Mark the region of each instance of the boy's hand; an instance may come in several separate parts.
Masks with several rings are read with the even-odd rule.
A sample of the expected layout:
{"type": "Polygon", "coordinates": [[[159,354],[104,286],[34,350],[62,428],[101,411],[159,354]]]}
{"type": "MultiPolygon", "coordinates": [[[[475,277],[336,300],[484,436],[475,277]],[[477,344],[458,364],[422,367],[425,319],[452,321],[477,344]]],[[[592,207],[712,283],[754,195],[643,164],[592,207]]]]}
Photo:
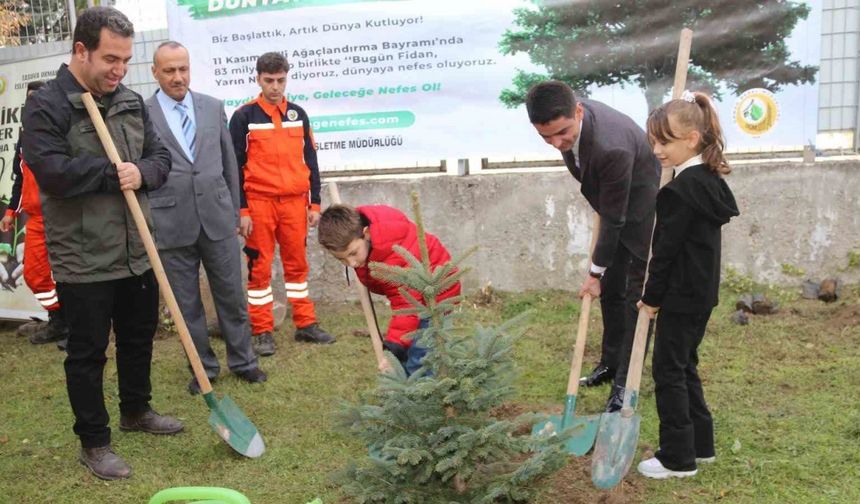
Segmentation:
{"type": "Polygon", "coordinates": [[[383,358],[378,364],[378,369],[381,374],[385,374],[388,373],[393,372],[393,369],[390,362],[386,359],[383,358]]]}
{"type": "Polygon", "coordinates": [[[587,275],[580,289],[579,293],[579,297],[582,298],[586,293],[590,294],[594,298],[599,298],[601,293],[600,280],[597,278],[587,275]]]}
{"type": "Polygon", "coordinates": [[[0,222],[0,231],[4,232],[8,232],[11,228],[12,223],[14,219],[14,217],[7,215],[5,215],[0,222]]]}
{"type": "Polygon", "coordinates": [[[644,304],[641,300],[637,302],[636,308],[640,310],[644,309],[648,313],[649,319],[653,319],[659,311],[659,307],[655,307],[644,304]]]}

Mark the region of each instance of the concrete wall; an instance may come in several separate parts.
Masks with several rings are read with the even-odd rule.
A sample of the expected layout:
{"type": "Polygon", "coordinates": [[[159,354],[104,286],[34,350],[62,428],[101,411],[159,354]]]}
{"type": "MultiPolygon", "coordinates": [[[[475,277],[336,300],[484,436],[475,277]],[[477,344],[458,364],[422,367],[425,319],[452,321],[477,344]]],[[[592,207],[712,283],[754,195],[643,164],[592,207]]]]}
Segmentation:
{"type": "MultiPolygon", "coordinates": [[[[354,205],[376,203],[393,205],[411,215],[409,191],[419,191],[426,227],[442,239],[454,256],[475,244],[481,248],[466,264],[473,269],[466,281],[466,290],[474,290],[490,280],[495,288],[512,291],[553,288],[573,290],[581,281],[588,259],[585,253],[590,240],[592,212],[579,192],[579,184],[565,171],[494,174],[484,172],[478,176],[452,177],[446,176],[404,180],[338,181],[343,201],[354,205]]],[[[838,271],[846,266],[849,251],[860,251],[860,160],[845,161],[736,165],[728,179],[743,214],[724,228],[723,264],[766,283],[799,284],[799,279],[783,273],[783,264],[802,269],[812,278],[838,274],[846,281],[860,280],[860,271],[838,271]]],[[[344,281],[344,267],[321,251],[314,233],[309,239],[312,296],[318,299],[343,300],[354,297],[344,281]]],[[[329,205],[328,194],[324,186],[323,206],[329,205]]]]}

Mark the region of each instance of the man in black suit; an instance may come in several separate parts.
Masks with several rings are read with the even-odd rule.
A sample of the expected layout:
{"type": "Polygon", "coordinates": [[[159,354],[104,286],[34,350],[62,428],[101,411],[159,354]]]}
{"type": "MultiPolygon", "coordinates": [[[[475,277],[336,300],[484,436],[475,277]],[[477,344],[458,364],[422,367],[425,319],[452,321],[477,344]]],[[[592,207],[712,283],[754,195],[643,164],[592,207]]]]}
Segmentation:
{"type": "Polygon", "coordinates": [[[601,360],[589,377],[581,379],[585,386],[595,386],[616,379],[607,407],[608,412],[620,409],[637,312],[635,306],[641,295],[655,213],[655,204],[660,178],[660,164],[653,154],[645,132],[631,118],[601,103],[590,100],[577,100],[570,86],[558,81],[547,81],[531,87],[526,100],[526,105],[531,123],[546,142],[561,151],[565,164],[575,179],[581,183],[581,192],[600,217],[597,242],[588,271],[579,293],[580,297],[587,293],[600,298],[604,329],[601,360]]]}

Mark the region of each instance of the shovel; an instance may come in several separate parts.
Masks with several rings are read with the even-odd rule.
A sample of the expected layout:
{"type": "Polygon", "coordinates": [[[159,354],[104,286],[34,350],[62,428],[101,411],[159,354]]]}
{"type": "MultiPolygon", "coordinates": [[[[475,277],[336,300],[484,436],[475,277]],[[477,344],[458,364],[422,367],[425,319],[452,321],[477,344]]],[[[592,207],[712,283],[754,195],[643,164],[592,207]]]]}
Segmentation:
{"type": "Polygon", "coordinates": [[[637,322],[626,382],[622,409],[617,412],[602,414],[592,460],[592,480],[597,488],[608,489],[615,487],[629,470],[636,452],[641,419],[635,412],[639,399],[638,394],[644,362],[644,356],[650,319],[646,311],[642,308],[638,314],[637,322]]]}
{"type": "MultiPolygon", "coordinates": [[[[576,417],[574,413],[579,385],[582,362],[585,348],[590,308],[592,299],[591,295],[586,293],[582,299],[581,309],[577,334],[571,365],[564,410],[562,416],[550,416],[547,421],[537,424],[533,427],[532,434],[542,436],[558,434],[567,428],[573,427],[571,438],[566,442],[565,447],[569,453],[579,456],[586,454],[593,447],[599,424],[600,414],[582,417],[576,417]]],[[[590,255],[594,252],[600,228],[600,216],[596,211],[593,215],[592,235],[590,245],[590,255]]]]}
{"type": "MultiPolygon", "coordinates": [[[[644,309],[639,309],[626,382],[622,409],[618,412],[606,413],[602,415],[592,461],[592,480],[596,487],[603,489],[610,489],[618,485],[631,466],[637,447],[641,418],[635,411],[638,404],[638,394],[644,362],[644,356],[650,322],[649,316],[644,309]]],[[[685,27],[681,32],[672,99],[679,99],[685,86],[693,32],[685,27]]],[[[673,168],[664,168],[661,175],[660,186],[661,188],[672,179],[673,168]]],[[[645,281],[647,283],[647,268],[645,281]]]]}
{"type": "MultiPolygon", "coordinates": [[[[361,303],[377,363],[378,368],[380,372],[388,361],[384,355],[384,349],[380,333],[378,324],[369,291],[365,285],[357,280],[354,284],[361,303]]],[[[338,188],[335,182],[328,182],[330,197],[334,204],[341,204],[341,200],[338,188]]]]}
{"type": "MultiPolygon", "coordinates": [[[[176,325],[181,341],[189,360],[205,401],[211,410],[209,423],[215,432],[220,436],[235,450],[246,457],[255,458],[263,454],[265,446],[262,438],[253,424],[227,395],[220,401],[215,397],[212,387],[200,360],[165,273],[160,258],[134,191],[125,189],[123,193],[145,247],[149,259],[170,313],[176,325]]],[[[122,161],[93,98],[90,93],[82,93],[82,100],[95,127],[101,143],[111,162],[118,164],[122,161]]]]}
{"type": "Polygon", "coordinates": [[[591,294],[585,294],[582,300],[577,336],[570,371],[564,410],[562,416],[553,415],[546,421],[535,425],[532,430],[532,434],[541,436],[554,435],[571,427],[572,435],[565,444],[566,450],[573,455],[582,456],[590,450],[595,441],[601,414],[578,417],[574,413],[585,346],[591,299],[591,294]]]}

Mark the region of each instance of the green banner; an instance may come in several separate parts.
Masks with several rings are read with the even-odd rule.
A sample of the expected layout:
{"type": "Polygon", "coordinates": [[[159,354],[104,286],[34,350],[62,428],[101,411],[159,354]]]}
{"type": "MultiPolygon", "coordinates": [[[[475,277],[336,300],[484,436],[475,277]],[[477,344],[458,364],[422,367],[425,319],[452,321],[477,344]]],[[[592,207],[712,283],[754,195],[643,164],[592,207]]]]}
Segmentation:
{"type": "Polygon", "coordinates": [[[200,20],[267,11],[346,4],[376,2],[404,1],[402,0],[178,0],[177,4],[184,7],[188,7],[192,19],[200,20]]]}
{"type": "Polygon", "coordinates": [[[314,132],[319,133],[343,131],[377,129],[407,128],[413,125],[415,121],[415,115],[410,111],[386,111],[371,113],[360,113],[337,115],[317,116],[311,118],[311,125],[314,132]]]}

